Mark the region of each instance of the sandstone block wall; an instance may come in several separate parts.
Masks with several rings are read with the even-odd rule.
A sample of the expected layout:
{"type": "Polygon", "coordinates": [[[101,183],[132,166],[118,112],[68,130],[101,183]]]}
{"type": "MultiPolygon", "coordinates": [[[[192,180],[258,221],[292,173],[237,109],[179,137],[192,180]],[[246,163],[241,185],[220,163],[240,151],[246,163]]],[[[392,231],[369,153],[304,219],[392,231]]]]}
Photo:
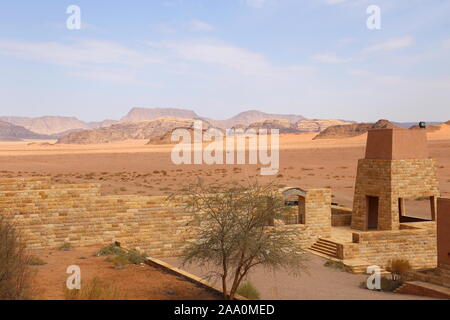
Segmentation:
{"type": "Polygon", "coordinates": [[[114,241],[118,241],[129,247],[139,247],[151,256],[163,257],[178,255],[192,235],[188,231],[188,223],[192,217],[182,211],[179,203],[173,202],[166,202],[164,197],[122,196],[100,196],[99,185],[93,184],[61,185],[50,185],[49,178],[34,178],[30,179],[6,179],[0,180],[0,214],[11,222],[20,230],[27,245],[33,248],[54,248],[68,242],[76,246],[95,244],[108,244],[114,241]]]}
{"type": "Polygon", "coordinates": [[[404,224],[400,230],[392,231],[358,232],[353,232],[353,243],[349,244],[344,244],[343,253],[343,259],[360,259],[381,266],[385,266],[389,260],[401,258],[409,261],[413,268],[433,268],[437,266],[436,227],[436,222],[419,222],[421,223],[404,224]]]}
{"type": "Polygon", "coordinates": [[[331,220],[331,224],[333,227],[344,226],[349,226],[351,225],[352,215],[352,210],[351,208],[336,206],[331,206],[331,215],[332,213],[331,220]]]}
{"type": "MultiPolygon", "coordinates": [[[[67,242],[77,246],[96,244],[109,244],[116,240],[130,248],[140,248],[152,257],[168,257],[180,255],[188,242],[196,239],[195,227],[189,225],[193,215],[184,212],[180,198],[167,201],[165,197],[131,196],[100,196],[100,185],[94,184],[53,185],[49,178],[22,178],[20,179],[0,179],[0,215],[13,223],[21,233],[28,247],[35,248],[56,248],[67,242]]],[[[331,226],[331,192],[328,188],[309,191],[305,200],[306,210],[306,224],[284,225],[278,227],[294,229],[297,235],[293,241],[297,241],[304,248],[308,247],[321,236],[329,234],[331,226]]]]}
{"type": "Polygon", "coordinates": [[[331,189],[312,189],[307,191],[307,194],[305,200],[305,223],[313,232],[319,236],[326,237],[330,237],[331,227],[331,189]]]}
{"type": "Polygon", "coordinates": [[[352,228],[359,230],[367,230],[367,196],[379,197],[378,222],[378,230],[399,230],[399,224],[398,198],[412,198],[430,196],[439,197],[439,187],[436,175],[436,164],[434,159],[385,160],[371,159],[361,159],[358,163],[357,175],[355,189],[354,204],[352,222],[352,228]]]}

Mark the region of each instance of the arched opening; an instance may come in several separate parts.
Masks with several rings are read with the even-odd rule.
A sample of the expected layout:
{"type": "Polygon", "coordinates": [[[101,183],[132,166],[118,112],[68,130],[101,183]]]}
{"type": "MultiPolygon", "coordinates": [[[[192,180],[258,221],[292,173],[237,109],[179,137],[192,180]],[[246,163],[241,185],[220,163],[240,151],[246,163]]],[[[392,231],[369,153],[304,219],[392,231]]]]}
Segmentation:
{"type": "Polygon", "coordinates": [[[293,208],[289,212],[284,219],[286,224],[305,224],[306,220],[306,198],[307,192],[301,188],[295,187],[286,188],[282,189],[282,193],[285,200],[285,205],[293,208]]]}

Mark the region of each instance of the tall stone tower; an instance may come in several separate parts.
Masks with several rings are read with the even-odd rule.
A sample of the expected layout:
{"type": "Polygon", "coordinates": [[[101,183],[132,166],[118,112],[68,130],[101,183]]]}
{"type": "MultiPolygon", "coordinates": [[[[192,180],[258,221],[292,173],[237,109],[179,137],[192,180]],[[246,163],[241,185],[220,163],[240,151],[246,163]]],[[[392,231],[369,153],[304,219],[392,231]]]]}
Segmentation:
{"type": "Polygon", "coordinates": [[[405,211],[404,200],[408,199],[429,198],[432,221],[436,219],[436,202],[439,195],[439,188],[436,173],[436,163],[434,159],[429,158],[427,144],[426,129],[399,129],[376,129],[368,132],[365,158],[359,160],[355,187],[354,203],[352,219],[352,228],[359,230],[398,230],[405,211]]]}

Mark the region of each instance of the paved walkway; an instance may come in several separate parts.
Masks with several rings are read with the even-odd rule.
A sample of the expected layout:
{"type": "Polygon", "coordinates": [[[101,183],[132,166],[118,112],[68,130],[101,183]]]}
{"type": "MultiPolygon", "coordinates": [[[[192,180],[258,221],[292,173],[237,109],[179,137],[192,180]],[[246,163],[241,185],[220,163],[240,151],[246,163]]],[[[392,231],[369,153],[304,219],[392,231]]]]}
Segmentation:
{"type": "MultiPolygon", "coordinates": [[[[327,300],[348,300],[352,299],[361,300],[392,300],[415,299],[429,299],[425,297],[404,295],[391,293],[375,292],[359,288],[359,284],[366,280],[367,276],[363,275],[355,275],[330,268],[324,266],[326,259],[307,253],[309,260],[307,263],[309,274],[303,274],[299,277],[295,277],[283,272],[272,273],[261,268],[256,268],[249,279],[259,290],[263,299],[286,300],[310,300],[314,299],[327,300]]],[[[165,258],[164,261],[194,274],[198,276],[203,277],[208,271],[206,267],[201,268],[193,265],[181,267],[179,258],[165,258]]]]}

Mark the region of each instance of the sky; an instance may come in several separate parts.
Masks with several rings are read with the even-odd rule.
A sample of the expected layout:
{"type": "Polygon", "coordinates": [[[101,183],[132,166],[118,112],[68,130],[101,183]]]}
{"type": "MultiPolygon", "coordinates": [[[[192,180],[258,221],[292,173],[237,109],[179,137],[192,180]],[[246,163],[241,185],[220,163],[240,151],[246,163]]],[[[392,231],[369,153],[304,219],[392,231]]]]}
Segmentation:
{"type": "Polygon", "coordinates": [[[0,2],[0,115],[28,116],[33,117],[49,115],[75,116],[84,121],[96,121],[122,118],[132,107],[169,107],[191,109],[200,115],[217,119],[226,119],[240,112],[253,109],[271,113],[300,114],[310,118],[329,118],[362,121],[385,119],[393,121],[441,121],[450,119],[450,0],[144,0],[115,1],[97,0],[17,0],[0,2]],[[81,30],[69,30],[66,22],[73,15],[66,10],[71,4],[80,7],[81,30]],[[372,30],[367,27],[369,5],[380,7],[381,29],[372,30]]]}

